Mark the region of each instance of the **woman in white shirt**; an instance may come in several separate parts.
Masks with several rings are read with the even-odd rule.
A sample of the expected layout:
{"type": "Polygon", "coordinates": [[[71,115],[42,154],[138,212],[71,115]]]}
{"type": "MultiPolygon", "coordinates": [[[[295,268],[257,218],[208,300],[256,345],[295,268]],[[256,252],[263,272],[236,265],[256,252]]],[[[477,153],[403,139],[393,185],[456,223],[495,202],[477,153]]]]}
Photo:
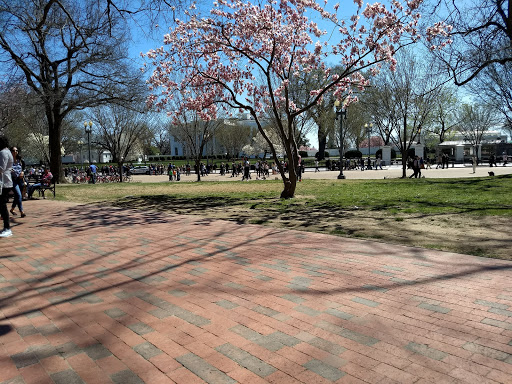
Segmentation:
{"type": "Polygon", "coordinates": [[[9,144],[7,138],[3,136],[0,136],[0,173],[2,184],[2,191],[0,197],[0,214],[3,221],[3,229],[0,233],[0,237],[7,237],[12,236],[9,219],[9,214],[7,206],[8,194],[13,187],[11,174],[13,163],[13,157],[9,148],[9,144]]]}

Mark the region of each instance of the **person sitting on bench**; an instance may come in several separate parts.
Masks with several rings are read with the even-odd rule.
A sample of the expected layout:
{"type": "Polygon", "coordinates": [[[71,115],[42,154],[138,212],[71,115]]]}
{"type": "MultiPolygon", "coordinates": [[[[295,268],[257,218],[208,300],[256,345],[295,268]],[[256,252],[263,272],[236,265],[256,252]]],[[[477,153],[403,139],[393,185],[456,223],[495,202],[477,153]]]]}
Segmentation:
{"type": "Polygon", "coordinates": [[[43,174],[41,178],[41,182],[30,185],[29,184],[28,191],[28,198],[31,199],[33,194],[36,189],[39,189],[43,187],[49,187],[51,184],[53,176],[52,174],[47,167],[46,167],[43,174]]]}

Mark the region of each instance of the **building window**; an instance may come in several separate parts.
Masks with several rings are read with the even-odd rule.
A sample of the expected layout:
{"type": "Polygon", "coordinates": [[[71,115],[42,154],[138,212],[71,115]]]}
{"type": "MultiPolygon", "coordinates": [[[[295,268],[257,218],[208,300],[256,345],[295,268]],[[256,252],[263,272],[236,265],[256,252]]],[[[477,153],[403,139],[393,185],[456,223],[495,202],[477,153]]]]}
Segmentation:
{"type": "Polygon", "coordinates": [[[179,154],[178,149],[179,148],[175,147],[175,156],[178,156],[179,154]]]}

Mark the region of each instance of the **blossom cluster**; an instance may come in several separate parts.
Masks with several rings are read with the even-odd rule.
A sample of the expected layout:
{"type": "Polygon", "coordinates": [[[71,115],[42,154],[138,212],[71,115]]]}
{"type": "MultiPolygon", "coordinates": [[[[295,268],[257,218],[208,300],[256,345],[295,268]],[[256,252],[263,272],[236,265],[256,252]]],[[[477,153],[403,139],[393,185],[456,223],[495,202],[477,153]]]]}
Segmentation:
{"type": "MultiPolygon", "coordinates": [[[[353,88],[365,89],[369,82],[368,76],[376,74],[382,65],[387,64],[393,69],[396,65],[395,54],[400,47],[413,43],[421,38],[418,27],[420,16],[418,9],[423,0],[390,1],[388,6],[378,3],[363,5],[363,0],[353,0],[357,10],[348,21],[338,19],[339,4],[335,4],[329,12],[326,3],[321,5],[315,0],[266,0],[254,4],[240,0],[216,0],[208,16],[201,18],[194,6],[186,14],[187,20],[176,20],[176,25],[164,37],[164,46],[150,51],[145,56],[153,67],[153,73],[148,82],[153,93],[147,103],[163,110],[177,93],[187,96],[187,89],[193,88],[195,97],[186,98],[181,107],[200,112],[204,119],[215,119],[218,106],[250,110],[254,115],[284,110],[289,116],[303,112],[329,94],[339,97],[350,96],[353,88]],[[294,78],[313,71],[322,71],[323,77],[318,89],[310,89],[310,104],[299,106],[289,93],[294,78]],[[333,42],[325,37],[326,32],[307,16],[313,13],[335,26],[338,38],[333,42]],[[324,64],[327,58],[336,60],[343,69],[342,73],[334,73],[324,64]]],[[[427,30],[428,38],[447,35],[450,26],[439,23],[427,30]]]]}

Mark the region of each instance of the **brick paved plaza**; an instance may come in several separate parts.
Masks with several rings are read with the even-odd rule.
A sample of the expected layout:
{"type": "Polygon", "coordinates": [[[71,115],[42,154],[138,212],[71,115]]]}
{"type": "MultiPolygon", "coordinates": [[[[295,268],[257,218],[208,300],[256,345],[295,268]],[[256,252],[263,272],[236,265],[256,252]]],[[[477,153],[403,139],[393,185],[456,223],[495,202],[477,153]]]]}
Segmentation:
{"type": "Polygon", "coordinates": [[[38,200],[25,202],[27,217],[13,224],[13,237],[0,240],[0,383],[54,383],[61,384],[90,383],[278,383],[512,383],[512,263],[469,256],[323,235],[183,216],[38,200]]]}

